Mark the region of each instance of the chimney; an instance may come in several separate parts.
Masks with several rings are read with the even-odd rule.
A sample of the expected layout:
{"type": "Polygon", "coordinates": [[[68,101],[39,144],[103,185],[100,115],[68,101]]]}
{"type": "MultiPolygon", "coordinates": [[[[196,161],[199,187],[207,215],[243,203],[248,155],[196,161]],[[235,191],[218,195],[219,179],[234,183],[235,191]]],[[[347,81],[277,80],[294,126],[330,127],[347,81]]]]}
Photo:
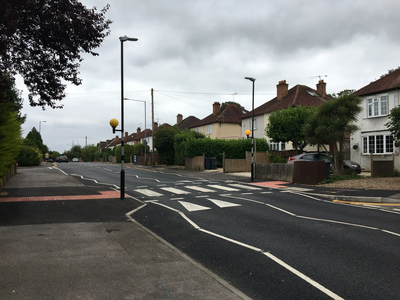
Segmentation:
{"type": "Polygon", "coordinates": [[[183,116],[182,114],[178,114],[177,117],[177,124],[180,124],[182,122],[183,116]]]}
{"type": "Polygon", "coordinates": [[[139,135],[141,131],[141,128],[139,127],[137,127],[137,135],[139,135]]]}
{"type": "Polygon", "coordinates": [[[220,110],[220,103],[218,102],[214,102],[213,107],[213,115],[217,115],[217,114],[220,110]]]}
{"type": "Polygon", "coordinates": [[[125,136],[124,139],[128,138],[129,135],[128,132],[125,132],[125,136]]]}
{"type": "Polygon", "coordinates": [[[287,85],[286,80],[281,80],[277,86],[277,100],[279,101],[283,99],[288,93],[288,83],[287,85]]]}
{"type": "Polygon", "coordinates": [[[317,88],[317,93],[321,96],[325,98],[327,96],[326,91],[326,83],[321,79],[316,86],[317,88]]]}
{"type": "Polygon", "coordinates": [[[154,129],[155,132],[158,128],[158,122],[155,122],[153,123],[154,129]]]}

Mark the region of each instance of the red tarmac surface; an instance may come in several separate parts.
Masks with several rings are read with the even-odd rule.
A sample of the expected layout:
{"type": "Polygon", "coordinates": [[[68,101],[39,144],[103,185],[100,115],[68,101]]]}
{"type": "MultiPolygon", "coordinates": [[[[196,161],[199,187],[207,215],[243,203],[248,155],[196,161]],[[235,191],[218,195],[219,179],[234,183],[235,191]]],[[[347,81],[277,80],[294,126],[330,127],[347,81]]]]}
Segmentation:
{"type": "Polygon", "coordinates": [[[100,191],[100,195],[80,195],[58,196],[49,196],[27,197],[10,197],[0,198],[0,202],[22,202],[43,201],[55,201],[60,200],[58,201],[79,200],[105,199],[119,198],[120,196],[120,192],[116,191],[100,191]]]}

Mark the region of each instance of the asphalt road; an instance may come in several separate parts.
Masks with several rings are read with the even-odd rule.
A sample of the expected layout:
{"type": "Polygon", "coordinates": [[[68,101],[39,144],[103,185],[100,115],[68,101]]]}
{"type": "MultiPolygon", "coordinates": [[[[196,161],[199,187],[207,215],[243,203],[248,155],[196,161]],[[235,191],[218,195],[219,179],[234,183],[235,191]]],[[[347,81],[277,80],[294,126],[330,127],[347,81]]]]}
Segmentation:
{"type": "MultiPolygon", "coordinates": [[[[398,213],[351,206],[307,196],[281,189],[274,189],[212,178],[185,177],[179,174],[131,168],[126,168],[126,193],[143,201],[146,205],[132,214],[133,218],[254,299],[398,299],[400,288],[398,284],[400,259],[400,226],[398,213]]],[[[62,170],[86,185],[106,185],[119,186],[119,166],[83,163],[76,164],[70,163],[57,166],[62,170]]]]}

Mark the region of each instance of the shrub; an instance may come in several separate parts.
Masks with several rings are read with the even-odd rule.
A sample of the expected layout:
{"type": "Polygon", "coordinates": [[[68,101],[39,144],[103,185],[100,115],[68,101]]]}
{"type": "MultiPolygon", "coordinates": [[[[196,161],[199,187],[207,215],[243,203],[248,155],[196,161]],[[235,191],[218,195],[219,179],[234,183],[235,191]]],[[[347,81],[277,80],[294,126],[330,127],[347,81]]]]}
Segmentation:
{"type": "Polygon", "coordinates": [[[42,154],[39,149],[31,147],[26,145],[22,145],[20,153],[17,160],[19,166],[39,166],[42,160],[42,154]]]}

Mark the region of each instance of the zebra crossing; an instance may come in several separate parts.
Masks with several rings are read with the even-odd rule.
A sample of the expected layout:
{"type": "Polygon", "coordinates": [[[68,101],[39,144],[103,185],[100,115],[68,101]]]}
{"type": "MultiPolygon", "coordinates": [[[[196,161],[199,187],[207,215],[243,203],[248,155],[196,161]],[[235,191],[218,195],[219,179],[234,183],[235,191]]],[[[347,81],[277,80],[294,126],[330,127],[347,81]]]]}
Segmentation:
{"type": "Polygon", "coordinates": [[[145,202],[157,202],[162,199],[167,201],[173,206],[172,202],[178,203],[189,212],[207,210],[212,208],[205,203],[213,204],[220,208],[238,207],[242,205],[235,203],[216,199],[219,193],[234,192],[241,192],[244,194],[248,194],[254,191],[264,189],[262,188],[243,184],[233,183],[224,185],[212,183],[201,185],[194,185],[193,182],[187,182],[183,184],[180,182],[174,186],[159,185],[154,188],[146,188],[142,186],[140,188],[134,189],[134,192],[141,194],[143,198],[152,198],[149,200],[145,200],[145,202]],[[190,200],[185,198],[184,195],[193,195],[193,199],[204,199],[201,205],[197,203],[189,202],[190,200]]]}

